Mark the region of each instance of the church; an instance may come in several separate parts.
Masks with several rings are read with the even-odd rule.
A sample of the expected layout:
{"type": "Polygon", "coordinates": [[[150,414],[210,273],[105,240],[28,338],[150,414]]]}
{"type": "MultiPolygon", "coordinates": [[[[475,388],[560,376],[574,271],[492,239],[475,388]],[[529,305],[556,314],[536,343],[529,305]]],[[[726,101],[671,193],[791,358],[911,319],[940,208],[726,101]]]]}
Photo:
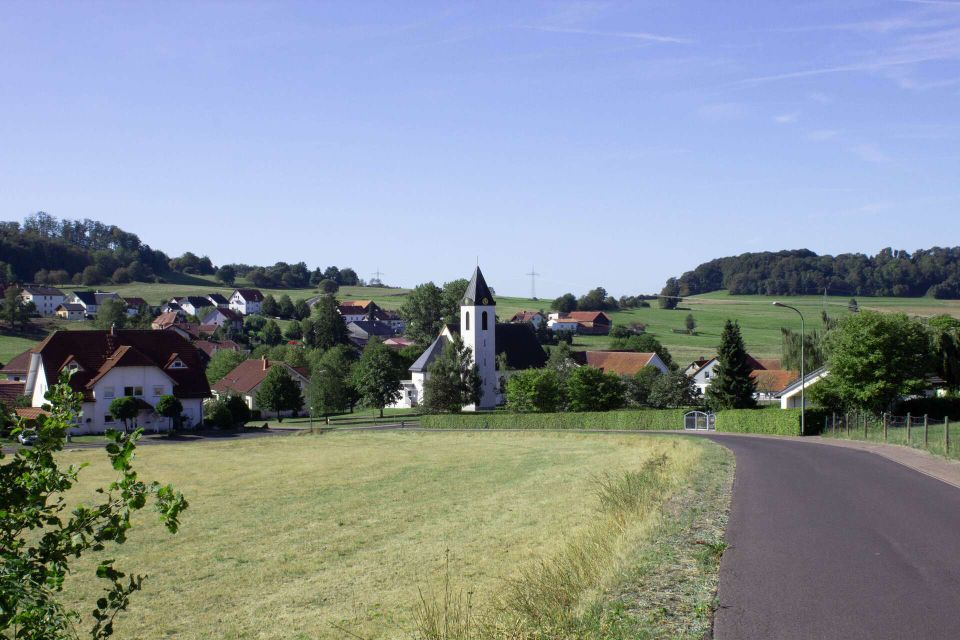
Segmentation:
{"type": "Polygon", "coordinates": [[[543,367],[548,357],[529,324],[497,323],[496,302],[478,266],[474,272],[461,302],[460,322],[445,325],[438,336],[410,368],[411,379],[403,383],[401,399],[392,406],[405,408],[418,406],[423,401],[425,383],[429,376],[429,367],[455,335],[459,335],[466,346],[470,348],[481,379],[481,396],[479,405],[463,407],[465,411],[490,410],[503,403],[503,382],[511,371],[543,367]],[[498,369],[498,361],[505,365],[505,369],[498,369]]]}

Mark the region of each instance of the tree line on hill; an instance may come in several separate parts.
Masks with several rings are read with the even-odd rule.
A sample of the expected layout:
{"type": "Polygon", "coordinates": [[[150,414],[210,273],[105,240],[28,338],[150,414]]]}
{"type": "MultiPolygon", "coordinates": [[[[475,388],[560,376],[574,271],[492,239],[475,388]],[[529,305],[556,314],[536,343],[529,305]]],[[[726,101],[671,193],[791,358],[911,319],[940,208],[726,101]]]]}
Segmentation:
{"type": "Polygon", "coordinates": [[[271,266],[255,266],[243,264],[228,264],[217,268],[208,256],[199,256],[189,251],[174,258],[143,243],[136,234],[90,219],[79,220],[59,219],[43,211],[28,216],[21,222],[0,222],[0,284],[31,282],[36,284],[93,286],[110,283],[151,282],[163,281],[172,274],[199,275],[214,275],[226,285],[233,286],[237,278],[244,278],[254,286],[266,288],[304,288],[310,286],[321,287],[325,292],[340,286],[361,286],[365,284],[353,268],[332,266],[310,270],[304,262],[293,264],[278,262],[271,266]]]}
{"type": "Polygon", "coordinates": [[[669,278],[660,295],[666,297],[695,295],[725,289],[732,294],[787,295],[812,295],[816,294],[905,297],[914,296],[930,296],[943,299],[960,299],[960,247],[935,247],[912,252],[887,248],[872,256],[861,254],[818,255],[807,249],[749,253],[710,260],[676,278],[669,278]]]}
{"type": "Polygon", "coordinates": [[[649,301],[658,298],[654,295],[632,295],[622,296],[618,299],[608,294],[605,288],[601,286],[593,289],[578,298],[573,293],[566,293],[551,301],[550,308],[561,313],[567,313],[575,311],[612,311],[642,307],[649,307],[649,301]]]}

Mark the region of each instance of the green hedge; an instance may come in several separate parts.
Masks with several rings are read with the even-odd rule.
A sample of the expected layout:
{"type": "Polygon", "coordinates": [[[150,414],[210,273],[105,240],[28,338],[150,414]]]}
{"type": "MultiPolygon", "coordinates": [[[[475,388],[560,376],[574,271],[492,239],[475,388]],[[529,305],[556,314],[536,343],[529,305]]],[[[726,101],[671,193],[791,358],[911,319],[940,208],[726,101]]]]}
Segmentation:
{"type": "MultiPolygon", "coordinates": [[[[421,427],[439,429],[519,429],[654,430],[682,430],[687,410],[675,409],[669,410],[640,409],[603,412],[521,413],[502,412],[423,415],[420,422],[421,427]]],[[[800,436],[800,409],[765,408],[761,409],[726,410],[717,413],[716,428],[718,432],[800,436]]],[[[807,435],[819,433],[822,426],[822,416],[819,412],[807,409],[807,435]]]]}
{"type": "Polygon", "coordinates": [[[635,430],[675,430],[683,428],[683,417],[686,411],[678,409],[668,410],[623,410],[604,412],[521,413],[502,412],[423,415],[420,422],[421,427],[440,429],[560,429],[635,430]]]}

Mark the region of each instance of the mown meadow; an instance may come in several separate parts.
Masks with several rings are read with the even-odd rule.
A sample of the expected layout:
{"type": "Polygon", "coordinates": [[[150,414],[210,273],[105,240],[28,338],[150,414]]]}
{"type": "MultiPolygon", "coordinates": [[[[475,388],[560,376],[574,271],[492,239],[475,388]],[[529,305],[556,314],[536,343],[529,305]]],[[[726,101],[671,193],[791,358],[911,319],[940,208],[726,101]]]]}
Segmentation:
{"type": "MultiPolygon", "coordinates": [[[[702,637],[710,625],[733,463],[727,451],[708,442],[675,437],[523,433],[421,433],[401,432],[287,436],[246,441],[142,446],[135,461],[143,476],[176,483],[191,502],[178,535],[166,536],[150,513],[139,514],[129,543],[106,551],[119,565],[151,575],[130,609],[118,622],[117,637],[158,638],[553,638],[702,637]]],[[[92,463],[83,472],[77,494],[91,496],[111,475],[102,450],[65,451],[70,463],[92,463]]],[[[93,559],[78,563],[66,587],[73,604],[90,603],[101,587],[92,576],[93,559]]]]}

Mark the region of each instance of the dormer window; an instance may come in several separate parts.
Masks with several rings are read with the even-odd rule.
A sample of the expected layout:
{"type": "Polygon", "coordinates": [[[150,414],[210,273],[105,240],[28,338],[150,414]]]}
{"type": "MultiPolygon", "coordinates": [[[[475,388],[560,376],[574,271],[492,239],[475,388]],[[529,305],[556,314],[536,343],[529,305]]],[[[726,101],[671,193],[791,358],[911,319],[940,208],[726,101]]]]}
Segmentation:
{"type": "Polygon", "coordinates": [[[183,361],[178,358],[173,361],[169,366],[170,369],[184,369],[188,367],[183,361]]]}

